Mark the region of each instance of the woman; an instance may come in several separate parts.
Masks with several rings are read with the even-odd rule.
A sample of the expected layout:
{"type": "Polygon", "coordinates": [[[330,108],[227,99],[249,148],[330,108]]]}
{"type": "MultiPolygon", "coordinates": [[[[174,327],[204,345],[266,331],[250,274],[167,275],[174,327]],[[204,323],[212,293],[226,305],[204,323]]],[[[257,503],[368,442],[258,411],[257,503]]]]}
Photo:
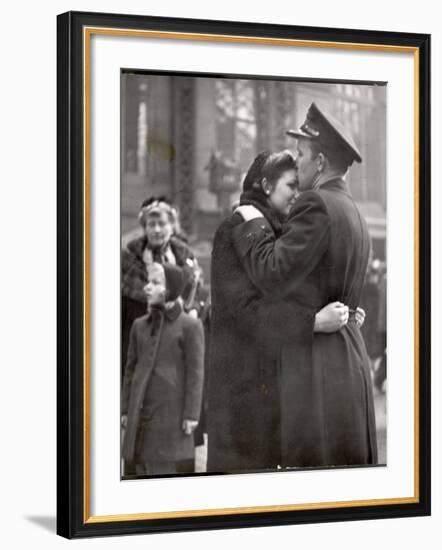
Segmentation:
{"type": "MultiPolygon", "coordinates": [[[[195,263],[193,255],[184,240],[176,235],[178,220],[177,213],[174,207],[162,197],[152,197],[144,201],[141,206],[138,218],[143,231],[143,235],[129,242],[122,252],[122,368],[124,368],[129,340],[129,334],[133,321],[146,313],[146,297],[143,289],[147,282],[147,269],[153,262],[173,264],[183,268],[187,271],[186,275],[189,279],[195,263]]],[[[185,288],[184,295],[189,291],[185,288]]]]}
{"type": "MultiPolygon", "coordinates": [[[[212,305],[210,362],[208,382],[209,401],[208,406],[208,471],[232,471],[274,468],[280,464],[280,410],[278,364],[279,335],[272,328],[277,320],[281,327],[281,318],[288,317],[293,327],[294,315],[309,319],[315,331],[330,332],[340,329],[347,321],[349,308],[339,303],[330,304],[317,313],[312,309],[297,309],[295,313],[283,302],[274,303],[263,295],[251,282],[233,247],[232,232],[244,219],[238,214],[233,214],[219,226],[215,236],[212,254],[212,305]]],[[[295,199],[297,183],[294,158],[290,152],[273,153],[263,152],[256,157],[245,178],[240,203],[253,205],[260,210],[271,225],[276,237],[281,234],[283,220],[288,214],[295,199]]],[[[302,327],[306,325],[303,319],[297,324],[302,327]]]]}

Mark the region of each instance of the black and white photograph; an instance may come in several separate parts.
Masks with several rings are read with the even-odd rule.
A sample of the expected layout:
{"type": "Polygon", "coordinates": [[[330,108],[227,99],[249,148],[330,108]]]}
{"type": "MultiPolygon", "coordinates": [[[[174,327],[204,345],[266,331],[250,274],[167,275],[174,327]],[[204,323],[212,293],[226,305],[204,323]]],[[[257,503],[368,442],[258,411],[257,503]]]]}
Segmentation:
{"type": "Polygon", "coordinates": [[[59,16],[57,32],[57,533],[68,538],[308,524],[331,523],[430,515],[431,508],[430,253],[430,35],[399,31],[265,22],[215,20],[111,13],[67,12],[59,16]]]}
{"type": "Polygon", "coordinates": [[[4,549],[66,550],[69,541],[81,550],[95,543],[111,550],[265,550],[290,547],[317,550],[435,549],[442,538],[442,327],[442,214],[442,165],[437,158],[442,145],[442,28],[435,1],[411,5],[374,0],[358,4],[352,0],[207,2],[107,0],[40,2],[20,0],[3,4],[2,53],[2,268],[2,537],[4,549]]]}
{"type": "Polygon", "coordinates": [[[121,261],[121,456],[121,480],[212,474],[237,474],[316,469],[378,467],[388,466],[387,431],[387,139],[387,82],[291,79],[256,76],[157,72],[140,69],[120,70],[121,261]]]}

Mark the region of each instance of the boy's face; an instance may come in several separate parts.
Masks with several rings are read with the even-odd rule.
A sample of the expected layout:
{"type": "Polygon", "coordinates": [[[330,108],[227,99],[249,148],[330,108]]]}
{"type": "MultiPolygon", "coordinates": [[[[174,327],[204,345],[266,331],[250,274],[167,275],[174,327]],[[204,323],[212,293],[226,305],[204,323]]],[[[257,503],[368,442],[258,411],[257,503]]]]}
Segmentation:
{"type": "Polygon", "coordinates": [[[160,265],[155,265],[150,268],[148,272],[148,283],[144,286],[144,291],[146,295],[148,304],[151,305],[159,305],[165,303],[166,287],[165,275],[163,267],[160,265]]]}

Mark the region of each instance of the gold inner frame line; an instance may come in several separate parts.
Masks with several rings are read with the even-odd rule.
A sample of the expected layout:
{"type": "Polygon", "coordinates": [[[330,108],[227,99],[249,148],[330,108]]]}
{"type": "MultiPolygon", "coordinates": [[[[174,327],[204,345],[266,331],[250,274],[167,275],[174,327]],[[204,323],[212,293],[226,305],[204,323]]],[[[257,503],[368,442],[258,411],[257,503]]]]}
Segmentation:
{"type": "Polygon", "coordinates": [[[418,48],[406,46],[374,44],[343,42],[321,41],[320,40],[314,41],[295,39],[288,39],[264,37],[249,37],[234,35],[228,35],[197,33],[124,29],[116,29],[104,27],[84,27],[85,39],[88,40],[92,34],[118,36],[126,36],[146,38],[154,38],[178,40],[186,40],[212,42],[245,43],[259,45],[310,47],[317,48],[375,51],[382,52],[407,53],[415,53],[418,48]]]}
{"type": "Polygon", "coordinates": [[[84,110],[83,114],[84,130],[83,166],[84,170],[83,206],[84,220],[84,271],[83,275],[84,291],[84,369],[84,398],[83,409],[84,431],[84,523],[92,523],[213,516],[218,515],[242,514],[287,511],[332,509],[361,506],[371,506],[419,503],[419,236],[418,232],[419,226],[419,51],[418,47],[356,43],[238,36],[230,35],[109,28],[107,27],[83,27],[83,76],[84,110]],[[414,401],[414,496],[408,497],[346,501],[260,506],[191,510],[99,516],[92,516],[90,512],[90,388],[90,215],[90,130],[91,38],[93,34],[100,35],[217,42],[246,43],[260,45],[338,49],[377,52],[404,53],[412,53],[414,62],[414,232],[414,401]]]}

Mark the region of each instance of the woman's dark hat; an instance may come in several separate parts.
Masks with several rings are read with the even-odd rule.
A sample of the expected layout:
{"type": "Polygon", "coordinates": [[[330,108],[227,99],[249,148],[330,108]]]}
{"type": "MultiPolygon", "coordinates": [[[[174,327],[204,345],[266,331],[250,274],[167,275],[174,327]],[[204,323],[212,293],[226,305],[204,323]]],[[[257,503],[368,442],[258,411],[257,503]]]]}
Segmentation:
{"type": "Polygon", "coordinates": [[[316,141],[323,147],[325,155],[329,151],[342,151],[350,162],[362,162],[362,157],[349,131],[335,118],[322,110],[313,102],[310,106],[307,113],[305,121],[298,130],[289,130],[285,133],[296,138],[304,138],[316,141]]]}

